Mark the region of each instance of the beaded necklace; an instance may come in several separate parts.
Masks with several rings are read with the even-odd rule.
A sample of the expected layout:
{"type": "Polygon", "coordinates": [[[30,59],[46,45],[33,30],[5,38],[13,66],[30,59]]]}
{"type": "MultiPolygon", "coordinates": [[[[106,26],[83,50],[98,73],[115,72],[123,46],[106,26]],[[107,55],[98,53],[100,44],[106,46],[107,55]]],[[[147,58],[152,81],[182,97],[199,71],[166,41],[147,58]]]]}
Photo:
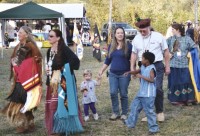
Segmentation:
{"type": "Polygon", "coordinates": [[[47,77],[48,75],[50,80],[51,78],[52,72],[52,68],[53,60],[57,52],[56,51],[52,51],[51,49],[50,53],[48,62],[47,63],[47,58],[45,58],[46,69],[49,70],[47,77]]]}

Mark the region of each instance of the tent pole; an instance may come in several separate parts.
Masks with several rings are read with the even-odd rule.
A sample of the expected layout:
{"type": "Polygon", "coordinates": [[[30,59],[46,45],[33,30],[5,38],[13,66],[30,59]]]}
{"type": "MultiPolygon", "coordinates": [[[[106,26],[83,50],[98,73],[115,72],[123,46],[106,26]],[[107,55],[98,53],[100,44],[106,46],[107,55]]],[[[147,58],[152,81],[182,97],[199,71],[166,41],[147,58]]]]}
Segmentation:
{"type": "Polygon", "coordinates": [[[62,33],[63,38],[67,46],[66,35],[65,22],[64,17],[61,17],[59,18],[60,30],[62,33]]]}
{"type": "Polygon", "coordinates": [[[3,47],[4,43],[4,39],[5,27],[5,20],[1,20],[1,33],[2,47],[1,57],[3,60],[3,55],[4,57],[3,53],[4,55],[4,48],[3,47]]]}
{"type": "Polygon", "coordinates": [[[67,42],[66,31],[65,18],[63,17],[61,17],[62,21],[62,27],[63,31],[62,29],[63,33],[63,37],[66,44],[67,45],[69,44],[67,42]]]}

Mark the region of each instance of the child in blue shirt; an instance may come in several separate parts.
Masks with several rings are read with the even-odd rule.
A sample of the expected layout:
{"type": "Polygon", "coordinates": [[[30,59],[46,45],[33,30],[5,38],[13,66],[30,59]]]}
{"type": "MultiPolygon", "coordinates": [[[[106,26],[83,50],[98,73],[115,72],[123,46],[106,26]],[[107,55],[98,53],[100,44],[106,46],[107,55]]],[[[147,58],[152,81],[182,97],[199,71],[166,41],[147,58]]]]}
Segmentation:
{"type": "Polygon", "coordinates": [[[156,69],[153,63],[155,59],[155,55],[153,53],[149,52],[144,52],[142,56],[142,65],[140,69],[133,71],[126,72],[125,75],[132,74],[139,78],[140,78],[140,87],[138,92],[135,98],[132,102],[131,107],[131,111],[127,120],[124,121],[124,123],[127,127],[132,128],[134,128],[137,122],[138,116],[138,115],[143,108],[147,118],[149,130],[149,134],[151,135],[157,133],[159,130],[159,128],[156,122],[156,115],[154,111],[154,103],[156,95],[155,74],[156,69]]]}

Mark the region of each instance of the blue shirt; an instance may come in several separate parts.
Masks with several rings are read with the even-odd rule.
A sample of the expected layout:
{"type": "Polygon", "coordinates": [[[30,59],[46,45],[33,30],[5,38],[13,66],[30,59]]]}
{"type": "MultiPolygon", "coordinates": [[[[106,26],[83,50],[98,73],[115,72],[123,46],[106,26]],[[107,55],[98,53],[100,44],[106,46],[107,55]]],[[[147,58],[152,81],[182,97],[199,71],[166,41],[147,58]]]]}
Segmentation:
{"type": "MultiPolygon", "coordinates": [[[[109,65],[110,65],[110,72],[115,73],[113,74],[121,75],[128,71],[130,71],[130,60],[132,49],[132,45],[130,44],[126,45],[128,46],[128,52],[126,57],[123,49],[117,49],[113,51],[110,55],[110,56],[111,57],[107,56],[105,61],[104,64],[109,65]]],[[[108,51],[109,53],[110,47],[109,45],[108,51]]]]}
{"type": "MultiPolygon", "coordinates": [[[[141,77],[140,88],[137,94],[138,97],[156,97],[156,84],[155,80],[153,83],[147,81],[142,78],[141,77]]],[[[141,67],[141,75],[146,77],[149,78],[150,78],[150,72],[152,69],[156,71],[154,64],[152,64],[146,67],[143,65],[141,67]]]]}

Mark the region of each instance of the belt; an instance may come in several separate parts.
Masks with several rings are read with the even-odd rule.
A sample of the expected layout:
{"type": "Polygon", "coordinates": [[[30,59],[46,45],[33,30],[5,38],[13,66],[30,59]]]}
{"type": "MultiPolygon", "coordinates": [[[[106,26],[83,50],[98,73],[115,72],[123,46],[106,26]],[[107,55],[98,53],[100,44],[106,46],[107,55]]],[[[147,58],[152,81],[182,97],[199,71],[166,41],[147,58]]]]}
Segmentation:
{"type": "Polygon", "coordinates": [[[161,61],[157,61],[153,63],[155,64],[160,63],[162,63],[162,59],[161,61]]]}

